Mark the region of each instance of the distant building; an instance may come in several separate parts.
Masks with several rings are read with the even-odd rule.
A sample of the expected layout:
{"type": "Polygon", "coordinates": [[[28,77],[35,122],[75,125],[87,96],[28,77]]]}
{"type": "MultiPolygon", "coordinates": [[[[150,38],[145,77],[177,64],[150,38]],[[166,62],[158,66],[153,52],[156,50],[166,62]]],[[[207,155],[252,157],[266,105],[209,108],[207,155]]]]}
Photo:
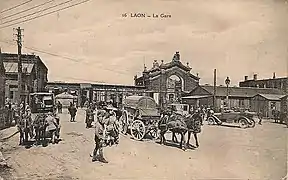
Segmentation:
{"type": "Polygon", "coordinates": [[[6,78],[5,74],[5,70],[1,54],[1,47],[0,50],[0,110],[3,106],[4,108],[5,102],[5,78],[6,80],[5,76],[6,78]]]}
{"type": "Polygon", "coordinates": [[[264,79],[258,80],[257,78],[257,74],[254,74],[253,79],[248,79],[248,76],[246,76],[244,77],[244,81],[240,82],[239,81],[239,86],[242,87],[251,87],[268,88],[274,88],[279,89],[287,93],[288,93],[288,77],[276,78],[276,74],[274,73],[273,72],[273,77],[269,79],[264,79]]]}
{"type": "MultiPolygon", "coordinates": [[[[243,109],[248,109],[252,111],[257,111],[258,105],[255,101],[256,100],[254,97],[259,94],[261,94],[260,97],[262,97],[266,100],[265,103],[268,104],[276,101],[276,102],[280,103],[280,98],[285,94],[281,90],[270,88],[265,88],[243,87],[228,87],[228,101],[227,105],[225,100],[227,96],[227,87],[223,86],[216,86],[216,98],[215,102],[216,110],[220,110],[221,107],[229,106],[230,108],[243,109]]],[[[196,88],[189,93],[182,97],[183,102],[195,106],[206,106],[208,107],[213,106],[213,101],[214,87],[210,85],[201,85],[196,88]]],[[[264,115],[268,117],[272,106],[269,106],[268,109],[261,109],[267,113],[264,115]]],[[[281,108],[278,105],[277,108],[281,108]]]]}
{"type": "MultiPolygon", "coordinates": [[[[23,84],[23,90],[25,87],[24,95],[26,95],[30,92],[34,92],[45,91],[45,87],[47,83],[48,79],[47,80],[48,69],[39,56],[23,54],[21,57],[22,61],[22,70],[23,74],[22,78],[24,83],[23,84]]],[[[12,100],[12,102],[17,102],[16,95],[18,91],[18,54],[2,53],[2,57],[4,65],[6,77],[5,96],[12,100]]]]}
{"type": "Polygon", "coordinates": [[[126,96],[135,95],[145,95],[146,91],[144,86],[135,86],[111,84],[97,83],[93,84],[89,83],[77,83],[55,82],[48,82],[46,88],[48,91],[52,92],[56,95],[61,94],[59,93],[67,92],[72,95],[76,97],[77,97],[77,105],[82,107],[86,101],[91,102],[96,102],[105,101],[103,102],[111,101],[116,105],[118,105],[122,103],[122,99],[126,97],[126,96]]]}
{"type": "Polygon", "coordinates": [[[188,64],[184,66],[180,60],[180,56],[179,52],[176,52],[171,62],[166,63],[162,60],[160,65],[157,60],[154,60],[152,68],[148,70],[144,64],[144,69],[140,77],[135,76],[134,81],[135,79],[135,86],[145,86],[146,90],[150,92],[150,96],[154,98],[160,105],[168,103],[180,102],[182,94],[186,92],[190,92],[190,91],[198,86],[200,78],[194,75],[190,72],[192,68],[188,64]]]}
{"type": "Polygon", "coordinates": [[[258,94],[251,98],[251,110],[257,112],[262,111],[263,115],[267,117],[273,117],[272,110],[274,109],[280,111],[281,105],[280,107],[281,98],[285,96],[286,95],[280,94],[258,94]]]}

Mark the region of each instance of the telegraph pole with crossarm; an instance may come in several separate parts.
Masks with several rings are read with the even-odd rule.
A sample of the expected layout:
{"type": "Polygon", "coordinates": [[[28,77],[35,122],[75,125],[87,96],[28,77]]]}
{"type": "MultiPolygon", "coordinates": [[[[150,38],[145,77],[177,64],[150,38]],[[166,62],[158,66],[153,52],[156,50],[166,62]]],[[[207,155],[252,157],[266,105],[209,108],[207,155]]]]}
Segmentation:
{"type": "MultiPolygon", "coordinates": [[[[22,71],[22,61],[21,57],[22,53],[21,50],[22,52],[22,35],[23,37],[22,33],[23,29],[22,30],[19,26],[17,29],[13,29],[17,31],[17,34],[15,34],[17,37],[17,41],[16,39],[18,50],[18,91],[17,95],[18,103],[19,107],[20,105],[23,100],[23,90],[22,86],[23,88],[22,71]]],[[[26,103],[22,104],[25,105],[25,104],[26,103]]]]}

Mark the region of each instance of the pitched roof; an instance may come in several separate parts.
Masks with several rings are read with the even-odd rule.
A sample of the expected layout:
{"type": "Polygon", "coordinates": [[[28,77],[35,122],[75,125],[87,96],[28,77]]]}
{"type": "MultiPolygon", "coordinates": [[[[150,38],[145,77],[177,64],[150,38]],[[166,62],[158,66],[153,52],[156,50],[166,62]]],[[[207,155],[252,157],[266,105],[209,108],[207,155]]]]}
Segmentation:
{"type": "MultiPolygon", "coordinates": [[[[18,63],[14,62],[4,62],[4,66],[6,73],[17,73],[18,71],[18,63]]],[[[32,72],[34,65],[33,63],[22,63],[22,73],[26,67],[27,69],[27,73],[30,74],[32,72]]]]}
{"type": "MultiPolygon", "coordinates": [[[[47,66],[44,63],[39,56],[27,54],[22,54],[21,57],[22,63],[38,63],[42,64],[45,69],[48,70],[47,66]]],[[[2,53],[3,62],[6,63],[4,62],[9,62],[13,63],[11,62],[17,63],[18,61],[18,54],[10,53],[2,53]]]]}
{"type": "MultiPolygon", "coordinates": [[[[258,94],[277,94],[284,95],[284,94],[281,90],[269,88],[264,88],[246,87],[230,87],[228,88],[229,96],[232,97],[252,97],[258,94]]],[[[217,86],[216,89],[216,96],[226,96],[227,94],[227,87],[223,86],[217,86]]],[[[210,94],[213,95],[214,91],[214,87],[210,85],[206,85],[202,86],[199,86],[202,88],[210,94]]]]}
{"type": "Polygon", "coordinates": [[[282,97],[285,97],[285,95],[273,94],[259,94],[257,95],[256,95],[253,97],[257,96],[261,96],[266,99],[269,100],[275,101],[279,101],[282,97]]]}

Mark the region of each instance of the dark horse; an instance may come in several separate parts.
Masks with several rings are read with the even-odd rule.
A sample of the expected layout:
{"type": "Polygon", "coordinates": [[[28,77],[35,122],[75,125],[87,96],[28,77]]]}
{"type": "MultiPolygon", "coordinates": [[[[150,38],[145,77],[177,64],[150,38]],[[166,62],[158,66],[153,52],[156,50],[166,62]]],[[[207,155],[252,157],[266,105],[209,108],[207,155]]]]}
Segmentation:
{"type": "Polygon", "coordinates": [[[160,142],[161,144],[164,140],[165,141],[164,135],[169,129],[172,133],[172,141],[178,143],[177,136],[176,138],[176,133],[180,134],[181,136],[180,146],[182,149],[182,143],[185,142],[185,135],[188,131],[188,138],[186,143],[184,149],[190,146],[189,141],[190,143],[191,134],[193,134],[196,142],[196,147],[199,147],[199,143],[197,134],[201,132],[201,128],[202,118],[201,114],[196,112],[197,113],[185,115],[183,116],[175,113],[174,115],[165,114],[163,118],[161,118],[160,123],[159,121],[158,127],[160,130],[160,142]],[[177,124],[178,121],[178,126],[177,124]]]}
{"type": "Polygon", "coordinates": [[[177,141],[176,135],[175,135],[176,133],[181,135],[180,147],[182,150],[183,146],[183,141],[184,143],[184,150],[186,150],[185,137],[186,132],[187,134],[188,129],[183,117],[183,116],[180,115],[175,113],[170,114],[172,115],[165,114],[160,120],[158,124],[158,127],[160,131],[160,144],[166,143],[165,142],[166,140],[164,136],[167,131],[171,131],[172,133],[172,139],[175,143],[175,139],[177,141]]]}
{"type": "Polygon", "coordinates": [[[46,120],[46,115],[41,113],[42,114],[38,114],[35,118],[34,125],[36,136],[36,143],[39,144],[41,140],[46,140],[45,134],[47,125],[46,120]]]}
{"type": "Polygon", "coordinates": [[[186,123],[188,130],[188,135],[187,144],[185,144],[189,147],[190,145],[189,143],[191,136],[192,133],[196,142],[196,147],[199,147],[198,137],[197,134],[200,133],[201,133],[201,127],[203,119],[203,118],[200,113],[194,113],[193,115],[189,114],[185,116],[184,117],[184,122],[186,123]]]}

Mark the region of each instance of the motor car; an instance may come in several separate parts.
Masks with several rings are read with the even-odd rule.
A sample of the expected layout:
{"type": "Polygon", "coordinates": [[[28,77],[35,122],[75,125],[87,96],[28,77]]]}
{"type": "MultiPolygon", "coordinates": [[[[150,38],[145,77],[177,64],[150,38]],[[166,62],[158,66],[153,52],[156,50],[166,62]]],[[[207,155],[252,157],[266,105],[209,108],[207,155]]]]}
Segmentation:
{"type": "Polygon", "coordinates": [[[233,123],[237,123],[242,128],[254,128],[255,126],[255,120],[254,120],[257,114],[254,112],[245,111],[241,111],[237,112],[230,109],[227,109],[220,113],[213,113],[208,116],[207,121],[208,119],[208,124],[211,125],[215,124],[220,125],[223,123],[229,123],[229,124],[233,123]]]}

